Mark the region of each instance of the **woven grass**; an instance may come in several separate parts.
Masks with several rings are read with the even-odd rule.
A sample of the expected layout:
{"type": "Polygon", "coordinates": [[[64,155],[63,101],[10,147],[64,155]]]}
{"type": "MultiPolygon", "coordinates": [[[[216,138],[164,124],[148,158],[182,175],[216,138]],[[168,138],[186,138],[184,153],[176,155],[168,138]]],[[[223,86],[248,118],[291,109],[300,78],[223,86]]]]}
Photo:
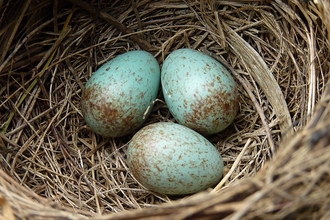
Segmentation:
{"type": "MultiPolygon", "coordinates": [[[[330,219],[330,91],[328,83],[330,66],[328,32],[330,28],[329,1],[276,0],[272,1],[173,0],[153,1],[149,0],[133,1],[87,1],[75,0],[63,1],[9,0],[0,2],[0,122],[1,129],[0,138],[1,165],[0,174],[0,219],[205,219],[330,219]],[[225,165],[224,176],[217,186],[206,191],[183,197],[169,197],[151,192],[137,183],[127,167],[125,151],[132,134],[122,138],[108,139],[98,136],[87,127],[80,112],[80,99],[84,85],[96,69],[109,60],[126,51],[140,49],[152,52],[161,65],[164,59],[171,51],[184,47],[198,49],[222,62],[232,73],[239,85],[240,99],[240,110],[233,124],[222,133],[206,137],[216,146],[223,158],[225,165]]],[[[160,93],[152,112],[143,126],[160,121],[174,121],[167,108],[160,93]]]]}

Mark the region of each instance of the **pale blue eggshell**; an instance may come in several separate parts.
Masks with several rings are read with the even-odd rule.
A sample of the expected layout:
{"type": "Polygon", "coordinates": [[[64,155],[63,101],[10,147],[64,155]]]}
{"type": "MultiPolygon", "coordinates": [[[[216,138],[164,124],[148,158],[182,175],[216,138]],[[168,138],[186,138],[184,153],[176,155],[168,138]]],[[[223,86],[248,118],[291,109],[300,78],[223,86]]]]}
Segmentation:
{"type": "Polygon", "coordinates": [[[134,131],[141,126],[150,111],[145,115],[144,114],[148,108],[157,97],[160,84],[160,69],[157,60],[148,52],[139,50],[127,52],[118,56],[101,66],[91,77],[86,84],[81,101],[81,107],[84,118],[89,127],[95,132],[106,137],[118,137],[126,135],[134,131]]]}
{"type": "Polygon", "coordinates": [[[221,64],[213,58],[199,51],[186,48],[176,50],[169,54],[164,61],[161,72],[161,83],[165,101],[172,115],[179,123],[195,130],[203,134],[213,134],[221,131],[228,127],[233,121],[238,111],[239,106],[238,97],[238,89],[235,81],[227,69],[221,64]]]}
{"type": "Polygon", "coordinates": [[[150,190],[159,193],[171,195],[178,195],[191,194],[211,187],[217,184],[222,177],[223,165],[223,161],[221,156],[217,150],[208,140],[198,133],[182,125],[170,122],[159,122],[147,126],[139,130],[130,141],[127,151],[127,162],[131,172],[138,182],[150,190]]]}

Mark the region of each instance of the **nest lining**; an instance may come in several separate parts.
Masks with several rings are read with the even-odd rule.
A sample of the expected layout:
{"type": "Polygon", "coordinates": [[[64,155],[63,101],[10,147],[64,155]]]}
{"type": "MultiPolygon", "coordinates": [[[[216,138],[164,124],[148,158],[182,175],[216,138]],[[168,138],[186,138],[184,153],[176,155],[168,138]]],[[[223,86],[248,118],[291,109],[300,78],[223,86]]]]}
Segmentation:
{"type": "MultiPolygon", "coordinates": [[[[318,102],[327,106],[326,83],[328,79],[329,63],[329,49],[321,21],[322,13],[312,2],[306,3],[298,1],[268,1],[234,2],[204,0],[199,2],[189,1],[148,1],[83,2],[78,0],[62,1],[43,1],[38,5],[34,0],[22,2],[12,0],[2,7],[3,38],[0,45],[4,52],[1,57],[0,73],[1,117],[1,191],[7,208],[2,210],[20,210],[15,216],[22,218],[48,217],[86,218],[115,213],[121,213],[110,218],[127,218],[133,215],[140,218],[155,217],[154,210],[144,209],[131,213],[124,210],[158,207],[157,217],[162,218],[171,213],[178,219],[190,216],[224,216],[253,218],[262,216],[268,219],[290,217],[299,212],[301,218],[308,216],[329,216],[326,199],[329,192],[326,182],[329,178],[327,157],[329,153],[326,137],[329,125],[326,119],[327,109],[317,108],[318,102]],[[103,64],[117,55],[129,50],[143,49],[153,53],[161,65],[165,57],[172,51],[183,47],[198,49],[217,59],[230,69],[240,87],[240,111],[232,125],[223,132],[208,137],[223,156],[226,168],[223,180],[210,192],[205,192],[185,198],[169,197],[148,191],[138,184],[128,170],[125,153],[126,146],[133,134],[118,139],[105,139],[92,132],[86,125],[81,115],[79,103],[84,85],[94,71],[103,64]],[[7,14],[12,14],[17,25],[12,24],[7,14]],[[300,200],[304,197],[311,198],[310,202],[300,200]],[[318,146],[311,152],[311,144],[318,146]],[[247,204],[255,204],[254,208],[247,204]]],[[[163,101],[158,101],[144,125],[160,121],[174,121],[163,101]]],[[[161,92],[158,100],[163,100],[161,92]]]]}

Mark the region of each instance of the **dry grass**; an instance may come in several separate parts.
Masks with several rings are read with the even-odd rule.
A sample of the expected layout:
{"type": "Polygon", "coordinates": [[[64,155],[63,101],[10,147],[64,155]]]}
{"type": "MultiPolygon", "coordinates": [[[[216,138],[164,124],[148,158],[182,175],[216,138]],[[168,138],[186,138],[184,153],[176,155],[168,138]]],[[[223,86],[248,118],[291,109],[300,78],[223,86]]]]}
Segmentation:
{"type": "MultiPolygon", "coordinates": [[[[326,219],[330,217],[330,182],[329,111],[329,100],[330,90],[327,86],[330,63],[326,28],[329,28],[329,0],[307,1],[234,1],[210,0],[192,1],[188,0],[138,1],[85,1],[78,0],[60,1],[10,0],[0,3],[0,46],[2,53],[0,57],[0,150],[1,154],[0,187],[0,217],[10,219],[88,219],[127,219],[132,218],[149,219],[182,219],[190,217],[208,219],[223,217],[234,219],[284,219],[326,219]],[[232,73],[240,86],[240,110],[233,124],[226,131],[207,137],[222,154],[226,167],[224,179],[212,190],[185,197],[169,197],[148,191],[138,184],[129,172],[125,158],[126,146],[133,134],[122,138],[106,139],[95,134],[87,127],[81,115],[79,102],[84,85],[94,71],[104,63],[121,53],[130,50],[143,49],[153,53],[160,64],[171,51],[184,47],[189,47],[203,51],[223,63],[232,73]]],[[[159,121],[174,121],[163,101],[158,101],[145,125],[159,121]]]]}

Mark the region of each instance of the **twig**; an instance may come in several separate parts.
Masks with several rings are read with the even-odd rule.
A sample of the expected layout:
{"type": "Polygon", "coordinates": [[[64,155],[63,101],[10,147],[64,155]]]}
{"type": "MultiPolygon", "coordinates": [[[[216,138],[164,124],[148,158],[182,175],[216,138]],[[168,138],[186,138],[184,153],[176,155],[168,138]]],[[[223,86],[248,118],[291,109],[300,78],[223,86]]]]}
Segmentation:
{"type": "MultiPolygon", "coordinates": [[[[33,88],[34,88],[38,81],[43,75],[46,71],[49,66],[51,61],[53,60],[53,56],[55,55],[56,50],[60,44],[65,38],[69,32],[70,32],[71,28],[68,24],[70,19],[71,19],[72,13],[70,13],[65,24],[65,26],[62,31],[59,37],[55,42],[49,51],[45,54],[43,58],[38,64],[36,68],[37,69],[41,68],[45,61],[46,63],[42,70],[38,73],[39,77],[36,78],[29,86],[26,90],[25,92],[16,105],[17,110],[18,109],[33,88]]],[[[5,124],[5,125],[2,130],[2,134],[6,132],[15,114],[15,112],[11,112],[9,117],[5,124]]],[[[1,66],[0,68],[0,73],[1,71],[1,66]]],[[[39,87],[38,90],[40,89],[39,87]]]]}
{"type": "MultiPolygon", "coordinates": [[[[0,68],[0,72],[2,72],[4,68],[5,68],[9,61],[11,61],[14,56],[19,50],[22,46],[24,46],[26,42],[30,39],[36,34],[40,31],[50,23],[54,21],[55,18],[51,18],[51,19],[45,22],[35,29],[28,34],[21,42],[17,44],[9,56],[5,59],[3,63],[1,63],[0,68]]],[[[61,17],[67,15],[69,12],[66,11],[59,15],[59,17],[61,17]]]]}
{"type": "Polygon", "coordinates": [[[230,170],[220,182],[211,192],[212,193],[216,193],[223,185],[229,178],[237,167],[243,156],[248,146],[250,145],[251,139],[249,138],[246,143],[242,150],[236,159],[230,170]]]}
{"type": "Polygon", "coordinates": [[[24,6],[22,8],[20,15],[12,25],[12,31],[9,37],[6,39],[7,41],[4,46],[5,47],[0,49],[2,49],[2,53],[0,57],[0,63],[4,60],[6,55],[9,50],[10,46],[12,42],[13,41],[18,29],[20,24],[22,20],[25,15],[25,14],[29,7],[31,2],[31,0],[27,0],[29,1],[26,1],[24,6]]]}
{"type": "Polygon", "coordinates": [[[90,14],[95,15],[106,21],[122,32],[124,34],[133,34],[131,35],[130,36],[131,40],[138,44],[142,49],[150,52],[153,51],[157,51],[158,49],[153,46],[148,42],[137,35],[130,29],[125,26],[116,19],[107,13],[102,11],[97,10],[96,8],[87,3],[80,0],[69,0],[71,3],[85,10],[90,13],[90,14]]]}
{"type": "MultiPolygon", "coordinates": [[[[67,143],[67,141],[58,131],[52,123],[51,125],[51,129],[56,138],[58,146],[59,146],[61,151],[63,155],[63,157],[67,164],[69,168],[72,173],[75,173],[75,171],[85,180],[89,189],[95,194],[96,189],[94,189],[90,182],[87,178],[85,174],[84,169],[83,171],[77,162],[76,162],[70,154],[68,150],[70,149],[70,147],[67,143]]],[[[76,180],[77,184],[79,184],[79,182],[80,181],[76,180]]]]}

